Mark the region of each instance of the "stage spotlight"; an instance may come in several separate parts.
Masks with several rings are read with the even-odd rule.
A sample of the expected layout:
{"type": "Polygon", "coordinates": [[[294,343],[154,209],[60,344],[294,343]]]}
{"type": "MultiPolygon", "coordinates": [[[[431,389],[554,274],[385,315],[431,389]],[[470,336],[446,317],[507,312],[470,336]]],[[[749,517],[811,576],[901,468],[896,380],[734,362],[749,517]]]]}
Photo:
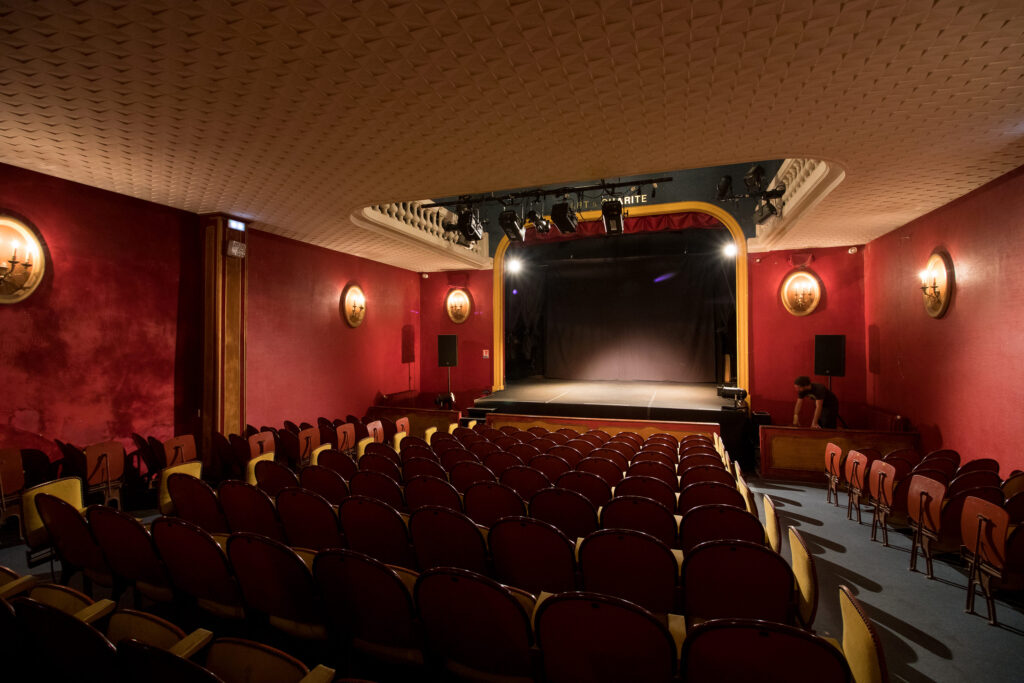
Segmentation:
{"type": "Polygon", "coordinates": [[[774,205],[769,200],[764,200],[755,207],[753,218],[756,225],[764,222],[769,218],[777,214],[778,212],[774,205]]]}
{"type": "Polygon", "coordinates": [[[551,221],[560,232],[565,233],[576,233],[578,222],[578,218],[575,211],[571,209],[569,203],[563,202],[564,203],[553,204],[551,212],[551,221]]]}
{"type": "Polygon", "coordinates": [[[517,258],[510,258],[506,263],[506,271],[511,274],[516,274],[522,271],[522,261],[517,258]]]}
{"type": "Polygon", "coordinates": [[[550,222],[536,211],[532,210],[527,213],[527,218],[534,226],[536,231],[540,234],[545,234],[549,232],[551,226],[550,222]]]}
{"type": "Polygon", "coordinates": [[[623,215],[622,202],[618,200],[610,200],[604,202],[602,208],[602,219],[606,233],[611,234],[621,234],[623,231],[623,215]]]}
{"type": "Polygon", "coordinates": [[[737,255],[738,251],[737,245],[732,242],[726,244],[723,248],[723,252],[726,257],[733,258],[737,255]]]}
{"type": "Polygon", "coordinates": [[[732,177],[727,175],[722,177],[717,185],[716,198],[717,201],[724,201],[732,197],[732,177]]]}
{"type": "Polygon", "coordinates": [[[525,230],[523,224],[516,211],[510,209],[506,209],[500,213],[498,221],[500,226],[511,241],[523,242],[525,235],[525,230]]]}
{"type": "Polygon", "coordinates": [[[755,165],[749,169],[744,177],[744,182],[749,193],[754,194],[762,192],[765,186],[765,171],[763,167],[759,165],[755,165]]]}
{"type": "Polygon", "coordinates": [[[459,214],[458,219],[457,228],[465,240],[469,242],[478,241],[483,237],[483,226],[479,218],[477,211],[473,209],[465,209],[459,214]]]}

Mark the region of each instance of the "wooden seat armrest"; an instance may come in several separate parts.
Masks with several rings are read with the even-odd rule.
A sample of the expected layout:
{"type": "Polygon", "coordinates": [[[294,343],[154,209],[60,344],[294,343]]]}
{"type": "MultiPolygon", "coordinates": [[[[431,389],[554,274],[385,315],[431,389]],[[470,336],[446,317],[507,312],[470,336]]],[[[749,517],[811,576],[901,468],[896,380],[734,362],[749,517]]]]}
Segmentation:
{"type": "Polygon", "coordinates": [[[681,657],[682,646],[686,635],[686,630],[685,617],[678,615],[669,613],[667,616],[667,623],[669,631],[672,636],[675,643],[677,658],[681,657]]]}
{"type": "Polygon", "coordinates": [[[195,655],[196,653],[208,645],[213,638],[213,632],[200,628],[195,630],[177,643],[169,649],[171,653],[183,658],[188,659],[195,655]]]}
{"type": "Polygon", "coordinates": [[[38,580],[34,575],[25,575],[0,586],[0,598],[8,599],[26,592],[33,588],[37,584],[38,580]]]}
{"type": "Polygon", "coordinates": [[[299,681],[302,683],[330,683],[334,680],[335,674],[335,670],[322,665],[318,665],[299,681]]]}
{"type": "Polygon", "coordinates": [[[113,600],[107,599],[101,599],[90,605],[75,613],[74,616],[85,623],[90,624],[111,614],[115,611],[117,605],[113,600]]]}

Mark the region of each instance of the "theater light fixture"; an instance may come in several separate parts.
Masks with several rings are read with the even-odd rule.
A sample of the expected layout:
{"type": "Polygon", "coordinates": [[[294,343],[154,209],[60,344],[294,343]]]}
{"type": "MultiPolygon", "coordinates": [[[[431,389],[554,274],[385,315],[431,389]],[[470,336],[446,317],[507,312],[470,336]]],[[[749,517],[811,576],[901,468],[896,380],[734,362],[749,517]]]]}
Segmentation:
{"type": "Polygon", "coordinates": [[[737,255],[738,251],[737,245],[733,242],[728,242],[723,248],[723,254],[729,258],[733,258],[737,255]]]}
{"type": "Polygon", "coordinates": [[[35,230],[25,222],[14,217],[0,213],[0,304],[16,303],[28,297],[38,286],[45,271],[46,262],[40,239],[36,235],[35,230]]]}
{"type": "Polygon", "coordinates": [[[550,231],[551,223],[536,211],[532,210],[527,213],[527,218],[533,225],[537,233],[546,234],[550,231]]]}
{"type": "Polygon", "coordinates": [[[622,234],[623,230],[623,214],[622,201],[615,199],[611,199],[604,202],[602,206],[602,219],[606,233],[611,234],[622,234]]]}
{"type": "Polygon", "coordinates": [[[525,228],[517,212],[511,209],[506,209],[499,214],[498,223],[510,241],[517,242],[522,242],[525,237],[525,228]]]}
{"type": "Polygon", "coordinates": [[[925,310],[930,317],[939,318],[947,312],[954,288],[954,275],[953,264],[949,254],[939,248],[931,254],[924,270],[919,273],[920,284],[925,310]]]}
{"type": "Polygon", "coordinates": [[[522,269],[522,261],[517,258],[511,258],[506,261],[506,268],[507,272],[511,274],[515,274],[519,273],[522,269]]]}
{"type": "Polygon", "coordinates": [[[444,225],[445,231],[457,231],[466,242],[474,242],[482,239],[483,233],[483,225],[480,220],[478,210],[471,208],[463,208],[458,215],[457,223],[444,225]]]}
{"type": "Polygon", "coordinates": [[[578,225],[578,217],[576,213],[570,206],[568,202],[553,204],[551,212],[551,220],[559,231],[566,234],[575,233],[578,225]]]}

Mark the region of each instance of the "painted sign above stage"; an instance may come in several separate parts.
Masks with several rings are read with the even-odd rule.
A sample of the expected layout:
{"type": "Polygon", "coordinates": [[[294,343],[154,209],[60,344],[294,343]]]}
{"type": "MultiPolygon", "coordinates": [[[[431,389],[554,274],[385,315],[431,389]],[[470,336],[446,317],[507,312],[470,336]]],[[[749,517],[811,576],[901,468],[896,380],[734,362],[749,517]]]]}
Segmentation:
{"type": "MultiPolygon", "coordinates": [[[[767,177],[773,177],[781,166],[782,160],[764,160],[738,164],[659,173],[557,183],[524,188],[505,189],[473,196],[475,198],[495,198],[532,189],[550,190],[569,186],[578,187],[608,183],[638,183],[620,188],[615,198],[621,200],[627,219],[631,208],[645,206],[649,212],[655,205],[697,201],[715,203],[716,186],[723,175],[742,177],[752,165],[759,164],[765,169],[767,177]],[[669,176],[673,180],[652,186],[649,180],[669,176]]],[[[547,197],[539,201],[523,200],[510,207],[524,215],[531,209],[549,216],[552,204],[568,200],[578,213],[597,211],[608,198],[600,192],[588,192],[582,197],[570,195],[566,200],[560,197],[547,197]]],[[[488,201],[479,205],[481,218],[489,235],[491,257],[504,236],[497,218],[503,208],[499,202],[488,201]]],[[[756,235],[753,218],[754,200],[742,200],[735,206],[729,204],[721,207],[734,216],[748,239],[756,235]]],[[[435,199],[439,202],[458,200],[456,196],[435,199]]]]}

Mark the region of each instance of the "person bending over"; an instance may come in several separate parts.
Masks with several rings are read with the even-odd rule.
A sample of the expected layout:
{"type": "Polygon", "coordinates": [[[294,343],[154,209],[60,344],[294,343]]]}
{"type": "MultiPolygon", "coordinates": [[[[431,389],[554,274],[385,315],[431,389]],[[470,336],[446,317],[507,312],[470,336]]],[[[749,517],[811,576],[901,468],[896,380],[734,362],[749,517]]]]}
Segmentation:
{"type": "Polygon", "coordinates": [[[812,382],[806,375],[795,378],[794,385],[798,397],[794,408],[793,425],[799,426],[799,415],[803,399],[810,396],[815,402],[815,411],[810,427],[833,429],[837,428],[838,410],[839,406],[837,397],[824,385],[812,382]]]}

